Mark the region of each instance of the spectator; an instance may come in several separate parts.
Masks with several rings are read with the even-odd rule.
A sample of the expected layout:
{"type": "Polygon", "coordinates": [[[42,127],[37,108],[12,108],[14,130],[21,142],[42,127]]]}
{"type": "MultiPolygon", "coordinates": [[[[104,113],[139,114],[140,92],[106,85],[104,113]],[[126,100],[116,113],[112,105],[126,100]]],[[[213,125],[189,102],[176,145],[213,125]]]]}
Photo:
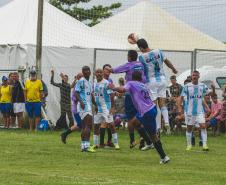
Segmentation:
{"type": "Polygon", "coordinates": [[[12,99],[13,107],[13,111],[15,114],[17,118],[18,122],[18,128],[22,128],[23,127],[24,119],[23,114],[25,110],[25,100],[23,90],[23,86],[19,80],[19,76],[17,72],[16,73],[15,71],[14,76],[12,87],[12,99]]]}
{"type": "Polygon", "coordinates": [[[28,114],[29,120],[30,131],[34,130],[33,129],[33,120],[35,117],[35,130],[37,130],[37,127],[40,121],[41,115],[41,100],[43,89],[42,83],[41,80],[37,79],[36,71],[31,71],[30,74],[30,79],[25,82],[24,96],[25,98],[26,103],[25,106],[28,114]]]}
{"type": "Polygon", "coordinates": [[[170,127],[172,131],[174,127],[177,123],[176,124],[177,108],[176,103],[178,98],[180,95],[182,91],[182,87],[181,85],[177,83],[176,76],[174,75],[173,74],[170,78],[172,85],[170,87],[170,92],[171,96],[168,101],[168,111],[169,113],[170,127]]]}
{"type": "Polygon", "coordinates": [[[175,98],[174,99],[179,97],[182,91],[182,86],[181,85],[177,83],[176,76],[174,75],[170,77],[170,78],[172,85],[170,87],[170,91],[171,97],[175,98]]]}
{"type": "Polygon", "coordinates": [[[52,69],[51,74],[51,84],[55,86],[60,88],[60,103],[61,115],[59,119],[59,121],[63,117],[67,115],[69,120],[69,125],[70,127],[74,125],[74,120],[72,115],[71,106],[71,88],[75,87],[76,79],[74,81],[71,86],[68,82],[68,76],[61,73],[60,75],[62,79],[62,83],[55,83],[54,80],[54,72],[52,69]]]}
{"type": "Polygon", "coordinates": [[[47,86],[43,80],[42,79],[42,74],[41,76],[41,80],[43,87],[43,92],[41,100],[43,109],[46,111],[45,107],[46,109],[46,99],[48,95],[48,90],[47,86]]]}
{"type": "Polygon", "coordinates": [[[9,86],[8,82],[9,84],[8,79],[6,76],[3,76],[2,79],[2,86],[0,88],[0,108],[1,112],[3,115],[4,124],[5,128],[9,128],[10,126],[10,111],[12,106],[11,101],[12,93],[12,89],[10,85],[9,86]]]}
{"type": "Polygon", "coordinates": [[[225,138],[226,136],[226,84],[224,84],[223,89],[223,94],[222,92],[223,100],[223,107],[221,113],[221,118],[223,125],[224,123],[224,128],[225,138]]]}
{"type": "Polygon", "coordinates": [[[208,124],[208,125],[212,126],[213,130],[213,135],[217,134],[216,133],[216,129],[219,135],[219,125],[220,127],[219,123],[220,125],[221,115],[222,103],[218,101],[218,99],[216,98],[218,98],[216,94],[211,96],[212,101],[211,106],[211,111],[210,115],[206,118],[206,120],[208,124]]]}
{"type": "MultiPolygon", "coordinates": [[[[14,113],[13,106],[11,106],[10,115],[10,122],[11,126],[15,126],[16,124],[16,114],[14,113]]],[[[14,82],[14,74],[12,71],[11,74],[10,72],[8,76],[9,78],[8,82],[10,86],[13,86],[14,82]]]]}
{"type": "MultiPolygon", "coordinates": [[[[121,93],[116,93],[115,104],[115,115],[114,117],[115,125],[119,130],[119,128],[121,124],[122,121],[123,123],[123,129],[125,129],[126,119],[124,103],[125,101],[125,95],[121,93]]],[[[119,83],[120,87],[124,86],[125,82],[124,83],[124,78],[119,78],[119,83]]]]}

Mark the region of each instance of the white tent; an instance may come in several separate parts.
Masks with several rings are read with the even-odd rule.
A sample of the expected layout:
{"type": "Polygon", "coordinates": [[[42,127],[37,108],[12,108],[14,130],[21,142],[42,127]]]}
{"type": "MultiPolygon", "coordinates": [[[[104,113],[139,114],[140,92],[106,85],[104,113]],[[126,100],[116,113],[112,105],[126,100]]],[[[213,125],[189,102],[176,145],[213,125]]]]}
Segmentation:
{"type": "MultiPolygon", "coordinates": [[[[49,90],[48,102],[47,107],[50,118],[54,121],[58,118],[60,113],[59,108],[59,89],[50,85],[50,70],[53,69],[56,71],[56,81],[60,82],[59,74],[62,72],[68,74],[71,82],[76,74],[80,71],[82,66],[85,65],[93,66],[93,49],[77,49],[80,48],[93,48],[97,47],[112,48],[117,48],[119,45],[111,39],[105,39],[100,33],[96,33],[87,26],[54,7],[45,1],[44,3],[43,22],[43,42],[42,67],[43,79],[46,83],[49,90]]],[[[12,70],[16,69],[20,66],[26,66],[30,67],[35,65],[35,57],[36,49],[35,51],[37,23],[38,5],[38,0],[14,0],[0,7],[0,23],[1,27],[0,32],[0,76],[9,73],[2,70],[12,70]]]]}
{"type": "Polygon", "coordinates": [[[146,39],[150,44],[151,48],[159,48],[167,50],[185,50],[192,51],[196,48],[205,49],[226,49],[225,45],[219,41],[207,35],[179,20],[167,12],[156,5],[151,3],[146,0],[144,0],[114,16],[110,18],[105,20],[93,27],[94,30],[102,32],[102,35],[108,35],[117,40],[121,43],[123,49],[131,47],[128,43],[126,37],[132,32],[137,33],[141,37],[146,39]]]}
{"type": "MultiPolygon", "coordinates": [[[[46,1],[44,2],[43,25],[43,46],[71,47],[75,46],[87,48],[101,47],[108,48],[117,48],[119,45],[113,42],[113,39],[110,43],[105,37],[98,33],[96,33],[87,26],[79,21],[68,15],[51,5],[46,1]]],[[[0,45],[9,44],[36,44],[37,19],[38,11],[38,0],[14,0],[6,5],[0,7],[0,22],[1,26],[0,33],[0,45]]]]}

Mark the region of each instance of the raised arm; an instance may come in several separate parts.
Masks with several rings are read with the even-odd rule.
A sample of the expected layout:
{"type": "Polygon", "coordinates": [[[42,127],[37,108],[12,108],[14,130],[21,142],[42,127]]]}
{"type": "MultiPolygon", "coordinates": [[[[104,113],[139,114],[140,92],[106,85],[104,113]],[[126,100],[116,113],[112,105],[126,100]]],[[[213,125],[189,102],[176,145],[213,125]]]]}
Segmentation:
{"type": "Polygon", "coordinates": [[[54,80],[54,71],[52,69],[51,74],[51,79],[50,83],[55,86],[60,88],[61,87],[61,83],[55,83],[54,80]]]}
{"type": "Polygon", "coordinates": [[[170,68],[174,74],[177,74],[178,72],[173,65],[168,59],[165,59],[164,62],[168,68],[170,68]]]}

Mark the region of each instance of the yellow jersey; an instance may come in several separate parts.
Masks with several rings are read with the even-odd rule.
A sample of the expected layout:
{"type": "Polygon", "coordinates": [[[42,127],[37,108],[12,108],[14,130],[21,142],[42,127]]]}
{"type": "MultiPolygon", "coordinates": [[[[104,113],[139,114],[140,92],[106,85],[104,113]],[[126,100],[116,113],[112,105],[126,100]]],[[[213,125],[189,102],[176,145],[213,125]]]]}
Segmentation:
{"type": "Polygon", "coordinates": [[[11,93],[11,89],[9,85],[5,86],[1,86],[0,89],[1,98],[0,99],[0,103],[11,103],[11,99],[12,95],[11,93]]]}
{"type": "Polygon", "coordinates": [[[41,95],[40,91],[43,91],[43,86],[41,80],[38,80],[38,79],[34,81],[28,80],[25,82],[26,99],[27,102],[40,102],[41,100],[41,95]]]}

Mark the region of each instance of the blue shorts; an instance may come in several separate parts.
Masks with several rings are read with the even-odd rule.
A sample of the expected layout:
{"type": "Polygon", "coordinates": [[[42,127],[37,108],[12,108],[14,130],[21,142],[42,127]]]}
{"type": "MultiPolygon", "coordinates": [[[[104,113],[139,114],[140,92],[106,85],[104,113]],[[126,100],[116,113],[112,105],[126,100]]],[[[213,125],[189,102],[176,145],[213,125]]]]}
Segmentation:
{"type": "Polygon", "coordinates": [[[136,108],[135,108],[133,103],[132,100],[131,95],[127,93],[125,95],[125,113],[127,117],[128,120],[130,120],[134,118],[136,116],[137,112],[136,108]]]}
{"type": "Polygon", "coordinates": [[[37,117],[41,117],[41,109],[42,103],[40,102],[26,102],[25,104],[26,110],[28,114],[29,119],[30,118],[33,118],[34,116],[37,117]]]}
{"type": "Polygon", "coordinates": [[[80,113],[74,113],[73,116],[74,114],[74,118],[77,123],[77,127],[81,128],[81,118],[79,114],[80,113]]]}
{"type": "Polygon", "coordinates": [[[2,114],[10,113],[12,109],[12,104],[10,103],[0,103],[0,110],[2,114]]]}
{"type": "Polygon", "coordinates": [[[213,119],[209,119],[211,120],[209,121],[211,126],[213,127],[217,125],[218,121],[216,118],[211,118],[213,119]]]}
{"type": "Polygon", "coordinates": [[[147,112],[141,117],[139,113],[137,113],[136,117],[141,123],[142,124],[149,135],[153,135],[157,133],[156,130],[157,125],[156,121],[157,111],[156,105],[155,107],[151,109],[147,112]]]}

